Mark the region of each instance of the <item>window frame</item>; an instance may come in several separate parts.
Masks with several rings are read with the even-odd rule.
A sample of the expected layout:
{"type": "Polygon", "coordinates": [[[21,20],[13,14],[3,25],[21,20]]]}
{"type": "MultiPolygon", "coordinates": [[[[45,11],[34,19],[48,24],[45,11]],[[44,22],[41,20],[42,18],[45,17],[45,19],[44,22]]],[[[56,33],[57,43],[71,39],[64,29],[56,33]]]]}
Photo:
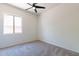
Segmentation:
{"type": "Polygon", "coordinates": [[[3,23],[3,34],[13,34],[13,33],[17,34],[21,34],[23,32],[22,29],[22,17],[18,16],[16,16],[12,15],[4,14],[4,21],[2,22],[5,22],[6,19],[5,20],[5,15],[6,15],[6,17],[8,16],[12,16],[13,17],[12,22],[12,26],[10,25],[8,25],[12,27],[12,33],[8,33],[8,32],[5,33],[6,30],[4,29],[7,28],[7,24],[6,26],[5,23],[3,23]],[[17,27],[15,24],[15,17],[19,17],[21,22],[20,27],[19,25],[20,29],[20,33],[19,30],[17,33],[15,27],[17,27]]]}

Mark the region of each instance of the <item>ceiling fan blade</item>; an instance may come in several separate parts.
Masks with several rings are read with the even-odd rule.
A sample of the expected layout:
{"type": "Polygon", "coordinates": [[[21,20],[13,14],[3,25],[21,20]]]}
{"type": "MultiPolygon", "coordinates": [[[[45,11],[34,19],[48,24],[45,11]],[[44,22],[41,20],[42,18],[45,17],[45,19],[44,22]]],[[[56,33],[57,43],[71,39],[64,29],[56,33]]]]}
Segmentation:
{"type": "Polygon", "coordinates": [[[34,9],[37,14],[37,12],[36,7],[35,9],[34,9]]]}
{"type": "Polygon", "coordinates": [[[32,6],[34,6],[29,3],[27,3],[28,5],[32,6]]]}
{"type": "Polygon", "coordinates": [[[45,9],[45,7],[39,6],[35,6],[36,8],[40,8],[45,9]]]}
{"type": "Polygon", "coordinates": [[[36,4],[38,3],[34,3],[32,4],[36,4]]]}
{"type": "Polygon", "coordinates": [[[24,10],[28,10],[34,7],[31,7],[24,10]]]}
{"type": "Polygon", "coordinates": [[[33,7],[36,7],[34,6],[38,3],[33,3],[33,7]]]}

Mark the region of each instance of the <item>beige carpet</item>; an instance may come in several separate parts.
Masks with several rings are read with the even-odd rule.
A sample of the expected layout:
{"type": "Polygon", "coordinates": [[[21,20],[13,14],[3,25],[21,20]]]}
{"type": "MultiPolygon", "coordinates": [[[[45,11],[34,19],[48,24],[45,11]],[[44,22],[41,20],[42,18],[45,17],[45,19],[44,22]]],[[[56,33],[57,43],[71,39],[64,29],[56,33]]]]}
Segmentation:
{"type": "Polygon", "coordinates": [[[53,45],[51,45],[47,43],[39,41],[36,41],[32,42],[19,45],[17,45],[12,47],[1,49],[0,50],[0,56],[79,56],[79,54],[78,53],[67,50],[53,45]]]}

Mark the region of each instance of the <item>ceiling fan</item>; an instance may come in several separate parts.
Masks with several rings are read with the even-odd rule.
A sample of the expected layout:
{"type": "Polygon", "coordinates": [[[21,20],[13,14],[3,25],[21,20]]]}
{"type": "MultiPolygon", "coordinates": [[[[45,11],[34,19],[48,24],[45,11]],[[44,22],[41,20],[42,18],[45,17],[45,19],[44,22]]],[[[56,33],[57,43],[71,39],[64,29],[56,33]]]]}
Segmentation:
{"type": "Polygon", "coordinates": [[[44,9],[46,8],[42,6],[38,6],[37,3],[32,3],[34,4],[26,3],[32,7],[26,9],[24,10],[28,10],[32,8],[33,8],[36,13],[37,13],[37,9],[44,9]]]}

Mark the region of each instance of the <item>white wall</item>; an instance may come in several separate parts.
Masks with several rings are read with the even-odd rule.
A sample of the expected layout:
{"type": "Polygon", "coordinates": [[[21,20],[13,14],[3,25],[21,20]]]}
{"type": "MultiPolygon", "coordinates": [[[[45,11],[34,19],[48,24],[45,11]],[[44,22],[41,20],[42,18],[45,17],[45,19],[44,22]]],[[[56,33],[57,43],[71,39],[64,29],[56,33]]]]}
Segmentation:
{"type": "Polygon", "coordinates": [[[79,4],[59,4],[61,5],[54,7],[56,8],[52,8],[52,9],[45,12],[46,13],[41,14],[39,21],[39,27],[40,25],[39,30],[39,34],[40,40],[45,41],[58,46],[71,50],[77,52],[79,52],[79,4]]]}
{"type": "Polygon", "coordinates": [[[26,13],[23,11],[11,6],[3,4],[0,4],[0,48],[7,47],[13,45],[22,43],[30,41],[36,40],[36,37],[37,33],[36,35],[37,30],[36,29],[37,25],[37,21],[36,16],[28,13],[26,13]],[[22,26],[23,29],[23,33],[21,34],[9,34],[11,35],[7,34],[9,35],[4,35],[3,32],[3,16],[4,14],[8,14],[17,16],[21,16],[23,18],[22,23],[23,28],[22,26]]]}

